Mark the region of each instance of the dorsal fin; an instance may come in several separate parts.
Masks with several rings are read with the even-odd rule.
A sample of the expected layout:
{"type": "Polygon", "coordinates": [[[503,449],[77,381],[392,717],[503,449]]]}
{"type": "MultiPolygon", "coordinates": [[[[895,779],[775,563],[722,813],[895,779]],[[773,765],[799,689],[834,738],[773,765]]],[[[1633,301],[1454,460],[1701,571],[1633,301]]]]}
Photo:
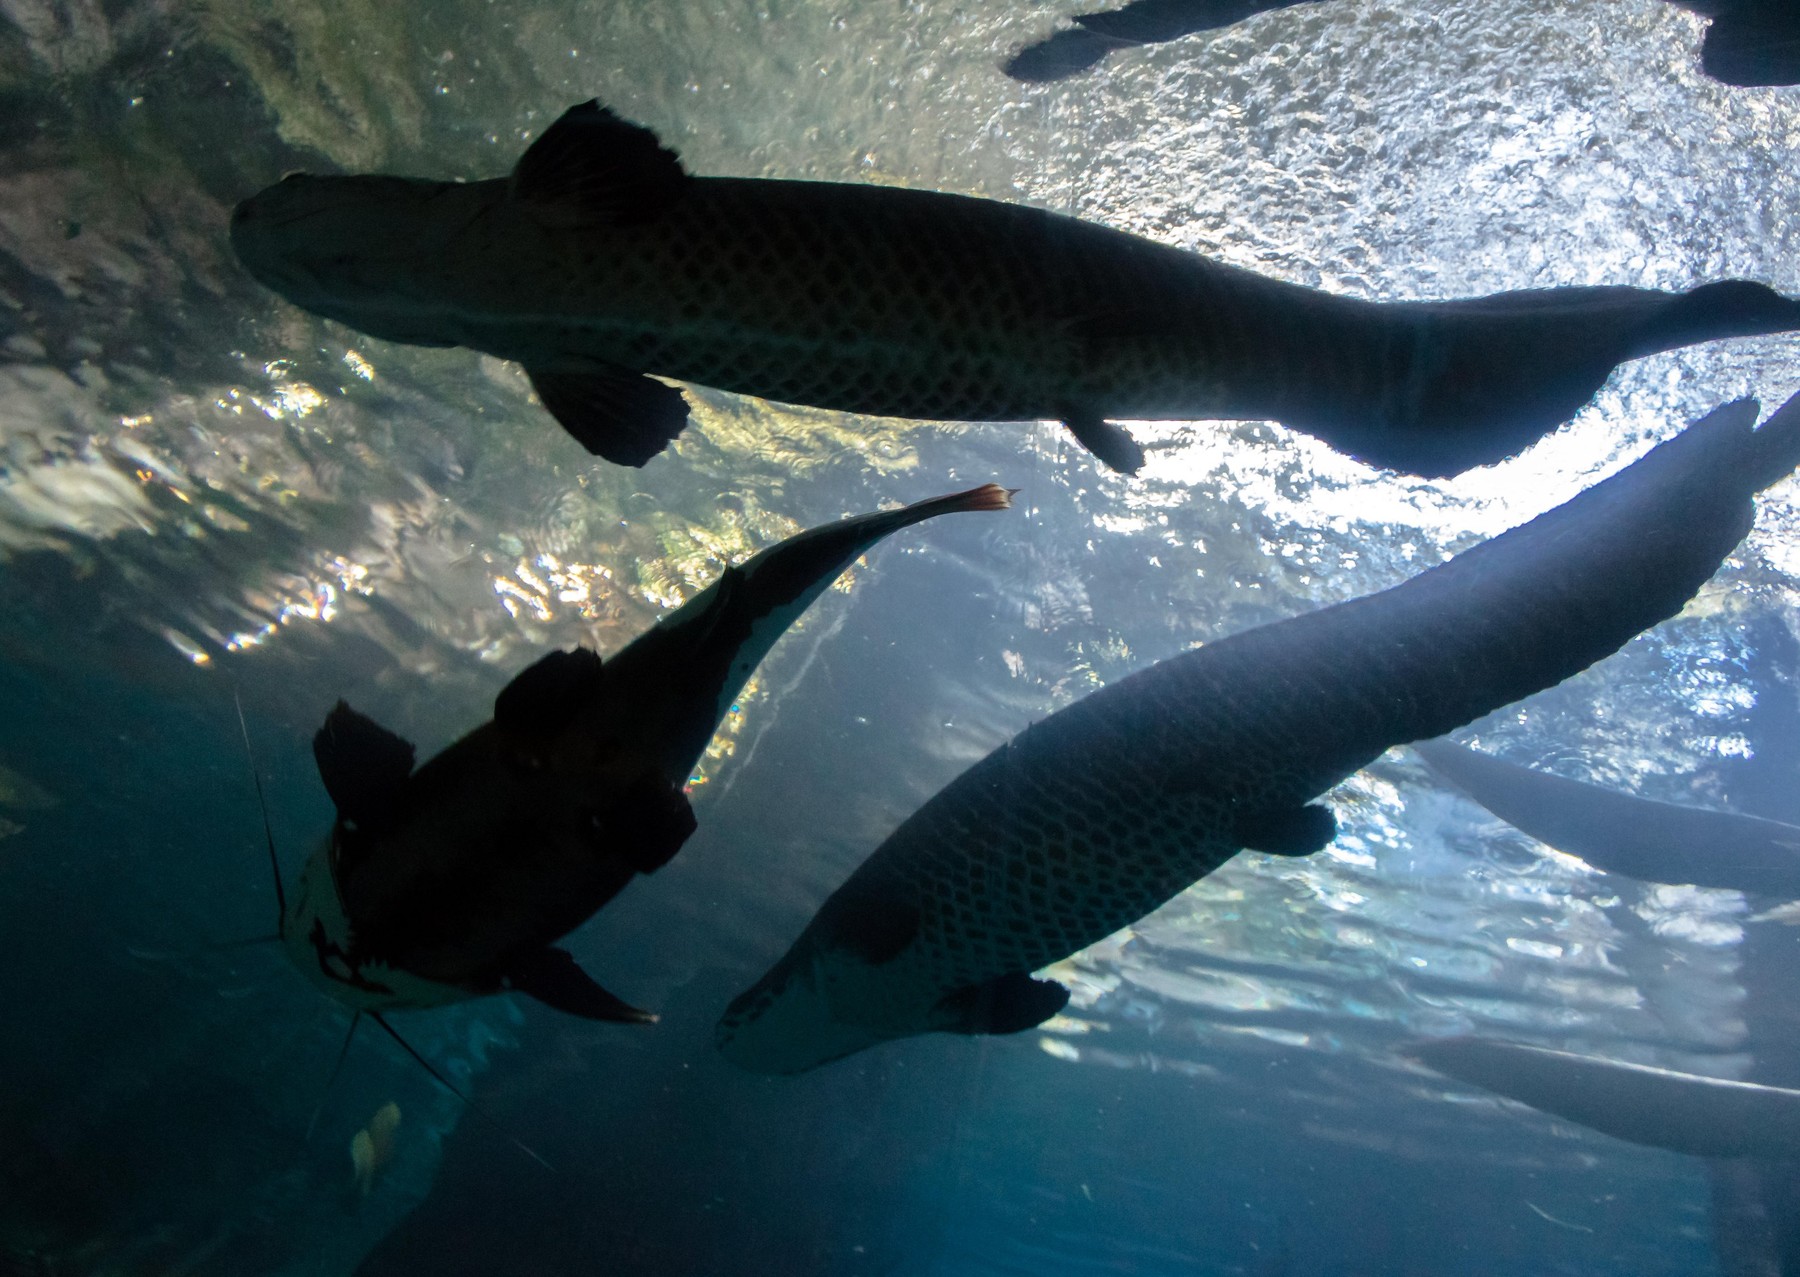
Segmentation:
{"type": "Polygon", "coordinates": [[[688,179],[675,152],[662,146],[653,131],[619,117],[594,99],[570,108],[523,153],[511,176],[511,194],[570,225],[589,221],[624,227],[656,219],[681,197],[688,179]]]}
{"type": "Polygon", "coordinates": [[[395,812],[401,790],[413,770],[415,746],[356,710],[340,699],[314,737],[313,750],[322,781],[342,820],[365,830],[381,825],[395,812]]]}

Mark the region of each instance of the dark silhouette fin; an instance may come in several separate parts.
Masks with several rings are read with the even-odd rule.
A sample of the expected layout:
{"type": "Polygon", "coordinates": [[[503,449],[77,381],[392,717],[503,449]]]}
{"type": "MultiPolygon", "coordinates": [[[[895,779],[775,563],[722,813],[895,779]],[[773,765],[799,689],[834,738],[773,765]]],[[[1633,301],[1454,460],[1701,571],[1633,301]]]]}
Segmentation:
{"type": "Polygon", "coordinates": [[[683,788],[654,773],[647,773],[624,792],[613,806],[593,817],[594,830],[604,836],[607,849],[622,857],[637,873],[650,874],[665,865],[697,829],[697,821],[683,788]]]}
{"type": "MultiPolygon", "coordinates": [[[[1756,459],[1753,463],[1753,480],[1760,491],[1777,483],[1800,466],[1800,394],[1788,400],[1755,429],[1752,446],[1756,459]]],[[[1759,409],[1758,401],[1746,398],[1715,411],[1745,414],[1753,422],[1759,409]]]]}
{"type": "Polygon", "coordinates": [[[851,954],[868,965],[878,966],[896,959],[918,934],[922,914],[917,905],[903,902],[887,896],[859,895],[851,897],[834,897],[820,910],[827,944],[851,954]]]}
{"type": "Polygon", "coordinates": [[[597,693],[604,676],[602,658],[590,649],[581,647],[550,652],[513,679],[495,698],[494,721],[506,734],[527,739],[543,740],[559,734],[597,693]]]}
{"type": "Polygon", "coordinates": [[[1636,358],[1710,340],[1792,331],[1800,327],[1800,300],[1791,299],[1756,281],[1731,279],[1701,285],[1672,298],[1654,312],[1637,335],[1626,358],[1636,358]]]}
{"type": "Polygon", "coordinates": [[[1238,817],[1235,831],[1238,842],[1248,850],[1283,856],[1307,856],[1322,850],[1336,837],[1338,827],[1334,814],[1325,807],[1310,804],[1295,808],[1245,813],[1238,817]]]}
{"type": "Polygon", "coordinates": [[[503,986],[524,994],[556,1010],[593,1021],[642,1024],[656,1023],[657,1015],[631,1006],[606,990],[582,969],[570,954],[560,948],[548,947],[527,954],[511,963],[503,974],[503,986]]]}
{"type": "Polygon", "coordinates": [[[1110,51],[1172,41],[1194,33],[1225,27],[1267,11],[1287,8],[1317,0],[1135,0],[1115,9],[1074,16],[1076,27],[1053,35],[1021,50],[1001,68],[1008,77],[1027,82],[1045,82],[1066,78],[1100,63],[1110,51]]]}
{"type": "Polygon", "coordinates": [[[1070,415],[1063,423],[1079,443],[1103,463],[1114,471],[1126,474],[1136,474],[1146,459],[1143,450],[1122,427],[1094,416],[1070,415]]]}
{"type": "Polygon", "coordinates": [[[363,832],[379,827],[392,816],[414,764],[415,746],[357,711],[340,699],[313,739],[313,750],[320,776],[341,820],[363,832]]]}
{"type": "Polygon", "coordinates": [[[1135,0],[1119,8],[1075,17],[1074,21],[1083,28],[1124,43],[1141,44],[1164,43],[1201,31],[1232,25],[1264,11],[1286,7],[1304,0],[1135,0]]]}
{"type": "Polygon", "coordinates": [[[635,372],[601,366],[578,372],[525,369],[546,410],[590,453],[621,466],[641,467],[665,449],[687,424],[688,404],[678,389],[635,372]]]}
{"type": "Polygon", "coordinates": [[[654,763],[665,776],[686,778],[700,759],[717,726],[767,651],[800,615],[857,558],[893,532],[947,513],[1001,511],[1010,507],[1011,492],[992,484],[803,531],[727,570],[714,583],[608,661],[612,674],[626,686],[664,686],[681,689],[673,706],[680,719],[654,763]]]}
{"type": "Polygon", "coordinates": [[[933,1027],[941,1031],[971,1034],[1011,1034],[1037,1026],[1062,1010],[1069,1000],[1070,992],[1059,984],[1035,979],[1023,972],[1015,972],[955,991],[938,1001],[933,1017],[933,1027]]]}
{"type": "Polygon", "coordinates": [[[1786,86],[1800,83],[1800,8],[1771,5],[1763,11],[1726,14],[1712,19],[1702,47],[1702,68],[1708,76],[1721,82],[1740,87],[1786,86]]]}
{"type": "Polygon", "coordinates": [[[688,179],[675,152],[663,147],[653,131],[623,119],[593,100],[570,108],[524,152],[510,177],[513,197],[536,204],[571,224],[592,220],[619,227],[656,219],[683,195],[688,179]]]}
{"type": "Polygon", "coordinates": [[[1028,83],[1050,83],[1079,74],[1099,64],[1110,52],[1129,46],[1129,42],[1114,40],[1082,27],[1060,31],[1021,49],[1001,65],[1002,73],[1017,81],[1028,83]]]}

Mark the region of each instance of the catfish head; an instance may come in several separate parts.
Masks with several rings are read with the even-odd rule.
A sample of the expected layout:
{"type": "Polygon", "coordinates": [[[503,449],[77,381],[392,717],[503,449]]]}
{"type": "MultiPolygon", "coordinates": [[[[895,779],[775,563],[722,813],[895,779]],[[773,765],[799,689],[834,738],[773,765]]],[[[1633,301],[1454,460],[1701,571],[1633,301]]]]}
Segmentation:
{"type": "Polygon", "coordinates": [[[840,521],[797,534],[724,571],[717,580],[605,662],[588,649],[552,652],[516,677],[496,698],[493,717],[415,770],[415,746],[340,701],[314,739],[315,758],[338,814],[327,839],[305,868],[293,902],[283,908],[282,939],[295,963],[319,988],[359,1011],[432,1006],[511,989],[584,1018],[636,1022],[653,1019],[602,989],[555,942],[586,921],[637,875],[655,872],[697,828],[684,789],[724,715],[773,644],[846,567],[888,534],[944,513],[1008,509],[1009,491],[989,485],[840,521]]]}
{"type": "Polygon", "coordinates": [[[428,1006],[514,989],[586,1018],[643,1022],[653,1018],[600,989],[555,942],[600,909],[637,874],[652,872],[674,855],[697,825],[680,783],[635,745],[626,727],[637,721],[631,687],[610,694],[606,669],[595,652],[553,652],[514,680],[498,697],[493,718],[414,771],[414,746],[340,701],[314,739],[315,758],[338,815],[324,844],[307,865],[282,926],[287,952],[311,980],[359,1011],[428,1006]]]}

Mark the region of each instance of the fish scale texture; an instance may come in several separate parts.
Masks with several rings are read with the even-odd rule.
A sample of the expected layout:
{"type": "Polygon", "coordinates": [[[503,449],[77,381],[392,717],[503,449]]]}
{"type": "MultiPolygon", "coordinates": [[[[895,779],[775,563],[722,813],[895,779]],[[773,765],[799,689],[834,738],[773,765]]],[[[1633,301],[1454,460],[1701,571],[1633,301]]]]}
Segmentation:
{"type": "Polygon", "coordinates": [[[331,236],[310,219],[280,219],[281,187],[264,194],[276,205],[233,229],[241,254],[265,282],[323,313],[396,340],[461,344],[519,361],[535,373],[641,372],[788,403],[883,416],[962,421],[1232,418],[1281,420],[1379,466],[1442,475],[1506,457],[1571,417],[1624,359],[1715,337],[1800,328],[1800,306],[1755,283],[1697,296],[1623,287],[1574,287],[1441,302],[1373,303],[1270,279],[1167,245],[1025,206],[886,186],[692,177],[666,210],[622,226],[513,196],[505,181],[471,184],[446,203],[388,179],[346,178],[330,190],[368,192],[365,213],[331,236]],[[430,242],[430,249],[345,266],[339,241],[430,242]]]}
{"type": "Polygon", "coordinates": [[[1059,960],[1141,918],[1244,847],[1239,822],[1294,811],[1398,743],[1433,737],[1575,674],[1681,608],[1750,528],[1753,494],[1794,458],[1795,413],[1757,437],[1748,433],[1754,410],[1741,403],[1720,412],[1573,501],[1387,591],[1235,635],[1139,671],[1036,724],[965,772],[901,825],[839,891],[783,962],[727,1014],[722,1034],[768,1010],[814,946],[813,978],[836,1011],[888,1033],[925,1031],[920,1011],[948,993],[1059,960]],[[853,941],[873,906],[918,909],[917,937],[891,964],[831,960],[831,948],[853,941]]]}

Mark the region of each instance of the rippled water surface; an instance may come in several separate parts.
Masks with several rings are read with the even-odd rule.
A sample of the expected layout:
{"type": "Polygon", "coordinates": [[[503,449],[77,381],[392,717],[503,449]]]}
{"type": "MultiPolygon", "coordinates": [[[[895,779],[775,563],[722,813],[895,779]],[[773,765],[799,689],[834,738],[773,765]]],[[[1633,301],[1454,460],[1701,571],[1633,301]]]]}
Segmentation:
{"type": "MultiPolygon", "coordinates": [[[[545,417],[517,368],[471,352],[391,346],[297,310],[249,280],[225,243],[230,205],[291,169],[498,176],[563,107],[594,95],[657,131],[695,173],[896,183],[1040,204],[1332,291],[1386,300],[1601,282],[1677,288],[1734,275],[1800,294],[1800,90],[1729,90],[1698,73],[1701,19],[1660,0],[1333,0],[1114,58],[1090,78],[1031,88],[997,73],[1004,54],[1085,7],[1077,0],[616,0],[612,3],[0,0],[0,932],[8,962],[0,1073],[0,1270],[36,1273],[1651,1274],[1716,1273],[1706,1164],[1617,1142],[1448,1083],[1397,1054],[1411,1037],[1473,1031],[1799,1086],[1743,1049],[1761,998],[1796,989],[1795,929],[1730,893],[1607,878],[1498,824],[1397,750],[1332,795],[1345,834],[1304,861],[1244,855],[1149,918],[1055,969],[1076,991],[1067,1014],[1014,1039],[914,1039],[795,1080],[734,1074],[709,1045],[719,1009],[779,955],[825,895],[905,814],[990,747],[1096,686],[1209,638],[1383,587],[1565,499],[1719,402],[1750,393],[1772,406],[1800,387],[1793,337],[1723,341],[1625,365],[1573,424],[1512,461],[1442,482],[1377,473],[1272,424],[1166,423],[1136,428],[1152,459],[1135,481],[1104,472],[1055,426],[936,426],[787,409],[700,390],[688,432],[641,472],[594,461],[545,417]],[[574,938],[584,965],[664,1020],[650,1031],[591,1025],[499,999],[395,1019],[493,1118],[470,1116],[385,1039],[362,1036],[328,1087],[345,1024],[269,949],[219,947],[269,929],[275,902],[233,697],[239,697],[284,863],[296,868],[330,822],[309,739],[340,695],[432,752],[484,717],[505,679],[552,645],[615,649],[736,560],[804,526],[993,479],[1023,490],[1011,516],[932,523],[880,547],[778,647],[713,744],[694,791],[700,834],[574,938]],[[362,1189],[349,1142],[389,1100],[402,1111],[392,1162],[362,1189]]],[[[1470,738],[1513,759],[1644,794],[1800,821],[1800,484],[1764,494],[1755,532],[1691,608],[1594,670],[1480,723],[1470,738]]]]}

